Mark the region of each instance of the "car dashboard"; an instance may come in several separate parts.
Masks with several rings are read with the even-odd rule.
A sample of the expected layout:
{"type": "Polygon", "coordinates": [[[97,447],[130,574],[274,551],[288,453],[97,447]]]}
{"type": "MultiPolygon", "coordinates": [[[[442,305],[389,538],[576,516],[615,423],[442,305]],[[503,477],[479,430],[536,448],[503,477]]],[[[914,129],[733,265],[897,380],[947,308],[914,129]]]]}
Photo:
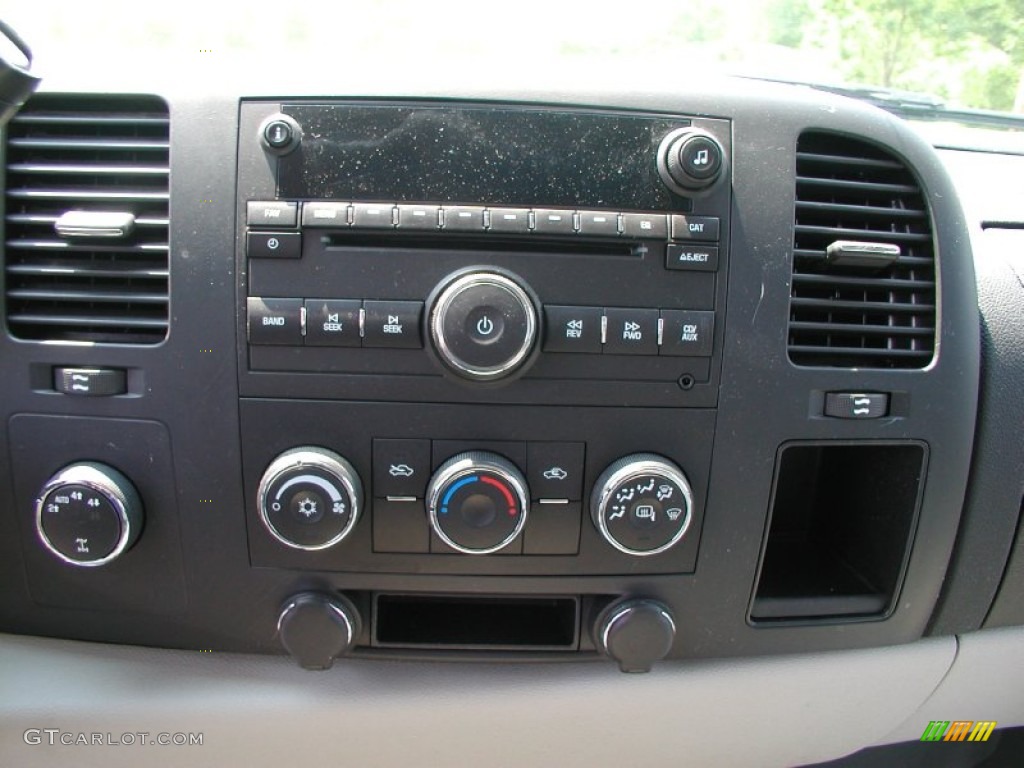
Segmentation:
{"type": "Polygon", "coordinates": [[[512,79],[369,74],[350,83],[324,75],[303,82],[261,69],[213,78],[209,92],[137,73],[47,81],[5,129],[0,419],[0,609],[3,748],[14,765],[46,764],[56,750],[84,765],[132,759],[132,749],[32,745],[27,730],[206,732],[190,764],[224,764],[244,740],[255,762],[340,759],[370,763],[798,765],[835,758],[872,744],[917,740],[933,719],[1024,724],[1020,683],[1024,572],[1017,533],[1022,494],[1020,436],[1021,208],[993,214],[964,181],[978,163],[1019,164],[1020,157],[932,148],[908,123],[870,106],[810,89],[739,80],[633,85],[619,72],[600,89],[532,90],[512,79]]]}

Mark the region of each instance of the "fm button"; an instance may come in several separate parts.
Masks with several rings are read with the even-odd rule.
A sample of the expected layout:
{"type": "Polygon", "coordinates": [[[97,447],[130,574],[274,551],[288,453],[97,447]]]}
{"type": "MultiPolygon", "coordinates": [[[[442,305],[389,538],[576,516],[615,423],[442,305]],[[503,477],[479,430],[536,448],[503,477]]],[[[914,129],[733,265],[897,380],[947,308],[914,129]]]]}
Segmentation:
{"type": "Polygon", "coordinates": [[[451,372],[462,378],[473,381],[493,381],[510,376],[523,368],[535,351],[539,322],[536,302],[518,280],[493,272],[471,272],[455,276],[436,290],[428,311],[431,341],[440,361],[451,372]]]}

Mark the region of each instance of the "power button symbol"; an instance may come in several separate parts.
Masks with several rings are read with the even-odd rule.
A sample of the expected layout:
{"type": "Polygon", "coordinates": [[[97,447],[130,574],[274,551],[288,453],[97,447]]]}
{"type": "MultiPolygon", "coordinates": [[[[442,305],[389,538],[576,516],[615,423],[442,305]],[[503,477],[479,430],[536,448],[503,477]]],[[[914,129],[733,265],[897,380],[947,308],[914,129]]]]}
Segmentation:
{"type": "Polygon", "coordinates": [[[501,312],[488,302],[487,304],[472,309],[468,313],[464,327],[466,335],[473,344],[489,347],[499,342],[500,338],[504,335],[505,325],[501,312]]]}

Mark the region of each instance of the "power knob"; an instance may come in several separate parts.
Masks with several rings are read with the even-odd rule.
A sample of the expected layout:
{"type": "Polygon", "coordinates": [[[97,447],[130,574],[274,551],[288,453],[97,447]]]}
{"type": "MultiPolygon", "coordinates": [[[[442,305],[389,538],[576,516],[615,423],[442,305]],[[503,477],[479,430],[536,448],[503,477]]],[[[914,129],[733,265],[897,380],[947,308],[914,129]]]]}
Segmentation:
{"type": "Polygon", "coordinates": [[[523,372],[536,354],[540,328],[539,302],[518,278],[491,270],[472,269],[448,277],[435,289],[428,301],[429,328],[432,351],[445,370],[461,379],[478,383],[495,382],[510,378],[523,372]]]}
{"type": "Polygon", "coordinates": [[[622,672],[648,672],[654,663],[664,658],[669,654],[676,636],[676,623],[669,609],[657,601],[646,599],[629,599],[612,604],[601,613],[595,625],[594,639],[599,651],[618,662],[622,672]]]}
{"type": "Polygon", "coordinates": [[[332,666],[334,659],[349,652],[359,637],[362,625],[358,611],[352,603],[343,596],[306,592],[291,597],[281,609],[277,629],[280,640],[286,651],[305,669],[316,670],[328,669],[332,666]]]}
{"type": "Polygon", "coordinates": [[[678,194],[689,195],[706,190],[715,184],[723,174],[726,162],[725,152],[717,139],[708,132],[692,128],[682,128],[665,135],[658,149],[657,164],[660,177],[665,185],[678,194]]]}
{"type": "Polygon", "coordinates": [[[82,567],[96,567],[112,562],[132,546],[140,534],[143,522],[143,507],[140,497],[131,482],[117,470],[103,464],[92,462],[82,462],[67,466],[47,481],[36,500],[36,531],[43,546],[66,564],[82,567]]]}

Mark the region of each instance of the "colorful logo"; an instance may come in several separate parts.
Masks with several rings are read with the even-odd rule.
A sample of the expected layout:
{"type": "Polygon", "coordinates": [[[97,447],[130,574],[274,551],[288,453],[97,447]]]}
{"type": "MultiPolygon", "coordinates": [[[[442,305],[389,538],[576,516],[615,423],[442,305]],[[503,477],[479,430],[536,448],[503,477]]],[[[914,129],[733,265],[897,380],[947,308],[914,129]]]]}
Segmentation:
{"type": "Polygon", "coordinates": [[[975,742],[986,742],[997,725],[997,721],[930,721],[924,731],[920,740],[933,742],[937,741],[958,742],[968,741],[975,742]]]}

